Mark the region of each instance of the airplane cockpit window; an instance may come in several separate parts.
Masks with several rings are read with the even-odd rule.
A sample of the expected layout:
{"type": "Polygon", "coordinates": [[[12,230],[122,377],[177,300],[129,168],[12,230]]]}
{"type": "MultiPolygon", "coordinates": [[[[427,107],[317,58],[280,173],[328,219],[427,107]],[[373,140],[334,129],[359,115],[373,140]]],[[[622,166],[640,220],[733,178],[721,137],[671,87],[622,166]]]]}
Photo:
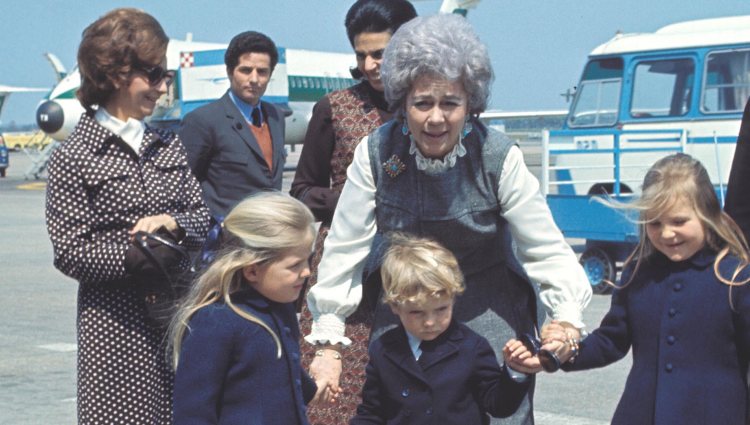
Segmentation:
{"type": "Polygon", "coordinates": [[[701,108],[703,113],[716,113],[739,112],[743,110],[745,101],[750,97],[750,50],[737,50],[733,51],[713,52],[708,54],[706,62],[706,70],[703,85],[701,108]]]}
{"type": "Polygon", "coordinates": [[[617,119],[623,71],[623,61],[620,57],[594,60],[587,64],[581,81],[577,89],[574,101],[567,123],[571,127],[583,127],[610,126],[615,124],[617,119]]]}
{"type": "Polygon", "coordinates": [[[632,100],[629,114],[634,118],[672,117],[686,115],[690,109],[692,88],[694,83],[695,67],[692,59],[670,59],[668,60],[644,61],[636,65],[634,75],[632,100]]]}

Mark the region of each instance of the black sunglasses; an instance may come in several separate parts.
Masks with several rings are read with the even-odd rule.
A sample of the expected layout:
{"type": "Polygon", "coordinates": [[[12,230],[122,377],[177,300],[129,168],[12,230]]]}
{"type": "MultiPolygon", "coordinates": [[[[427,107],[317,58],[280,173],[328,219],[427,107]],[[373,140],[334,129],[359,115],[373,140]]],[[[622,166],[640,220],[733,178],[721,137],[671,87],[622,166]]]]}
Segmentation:
{"type": "Polygon", "coordinates": [[[160,66],[148,67],[144,66],[140,66],[135,69],[141,72],[146,76],[148,82],[151,86],[155,86],[159,84],[166,79],[166,85],[169,87],[172,83],[176,75],[176,71],[172,70],[166,70],[160,66]]]}

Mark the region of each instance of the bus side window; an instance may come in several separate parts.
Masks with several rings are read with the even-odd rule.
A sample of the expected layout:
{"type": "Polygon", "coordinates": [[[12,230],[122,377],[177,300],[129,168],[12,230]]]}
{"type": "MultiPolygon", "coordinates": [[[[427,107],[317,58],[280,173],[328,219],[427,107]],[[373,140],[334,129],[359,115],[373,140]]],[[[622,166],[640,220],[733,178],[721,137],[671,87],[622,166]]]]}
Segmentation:
{"type": "Polygon", "coordinates": [[[670,117],[685,115],[690,109],[691,88],[694,80],[694,62],[690,59],[671,59],[667,60],[643,61],[636,65],[634,76],[632,101],[630,111],[632,118],[670,117]]]}
{"type": "Polygon", "coordinates": [[[706,68],[701,106],[701,110],[705,113],[721,113],[742,111],[744,107],[744,100],[750,96],[750,50],[741,50],[737,51],[726,51],[712,52],[707,55],[706,68]]]}

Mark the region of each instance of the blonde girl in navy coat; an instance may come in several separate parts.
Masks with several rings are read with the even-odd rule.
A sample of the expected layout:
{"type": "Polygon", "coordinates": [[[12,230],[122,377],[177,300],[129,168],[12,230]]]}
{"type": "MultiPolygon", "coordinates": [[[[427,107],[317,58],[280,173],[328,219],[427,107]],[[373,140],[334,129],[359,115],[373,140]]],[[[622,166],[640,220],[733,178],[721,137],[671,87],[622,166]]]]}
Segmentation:
{"type": "Polygon", "coordinates": [[[268,192],[252,196],[238,204],[224,220],[222,235],[222,249],[216,259],[196,283],[174,320],[170,332],[174,364],[176,368],[174,400],[174,423],[182,425],[193,424],[301,425],[308,424],[305,405],[316,395],[316,383],[300,368],[299,333],[294,304],[309,273],[308,259],[314,238],[313,216],[301,202],[279,192],[268,192]]]}
{"type": "Polygon", "coordinates": [[[737,225],[722,210],[705,168],[696,160],[685,154],[676,154],[664,158],[654,164],[645,177],[641,197],[629,206],[640,212],[641,241],[625,265],[620,284],[613,293],[611,307],[598,328],[578,344],[566,337],[563,329],[554,323],[545,327],[542,334],[546,342],[563,341],[562,351],[574,351],[572,359],[562,366],[565,371],[582,370],[605,366],[623,358],[632,346],[633,364],[622,396],[613,417],[612,424],[747,424],[747,369],[750,358],[750,293],[747,245],[737,225]]]}
{"type": "Polygon", "coordinates": [[[516,411],[528,392],[531,380],[523,373],[513,377],[506,368],[499,365],[495,353],[486,339],[452,318],[453,305],[456,297],[464,291],[463,277],[455,256],[435,241],[396,232],[389,235],[390,245],[385,255],[381,269],[383,281],[383,300],[399,318],[401,325],[387,332],[371,344],[361,403],[350,425],[382,424],[403,425],[435,424],[448,425],[489,424],[490,417],[508,417],[516,411]]]}

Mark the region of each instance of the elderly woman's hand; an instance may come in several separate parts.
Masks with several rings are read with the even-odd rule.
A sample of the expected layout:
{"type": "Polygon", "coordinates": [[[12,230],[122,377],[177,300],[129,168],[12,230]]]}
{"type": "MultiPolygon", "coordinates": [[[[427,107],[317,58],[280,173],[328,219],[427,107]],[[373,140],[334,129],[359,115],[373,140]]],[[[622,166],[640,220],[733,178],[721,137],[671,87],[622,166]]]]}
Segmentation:
{"type": "Polygon", "coordinates": [[[333,403],[342,391],[339,384],[343,367],[343,360],[339,349],[328,347],[317,351],[315,357],[310,365],[309,372],[310,376],[314,379],[318,387],[318,391],[313,399],[313,403],[317,404],[326,402],[333,403]]]}
{"type": "Polygon", "coordinates": [[[577,354],[578,346],[578,342],[581,336],[580,331],[572,325],[566,322],[561,322],[554,320],[542,327],[541,335],[543,344],[542,348],[554,352],[562,363],[569,361],[573,356],[577,354]]]}

